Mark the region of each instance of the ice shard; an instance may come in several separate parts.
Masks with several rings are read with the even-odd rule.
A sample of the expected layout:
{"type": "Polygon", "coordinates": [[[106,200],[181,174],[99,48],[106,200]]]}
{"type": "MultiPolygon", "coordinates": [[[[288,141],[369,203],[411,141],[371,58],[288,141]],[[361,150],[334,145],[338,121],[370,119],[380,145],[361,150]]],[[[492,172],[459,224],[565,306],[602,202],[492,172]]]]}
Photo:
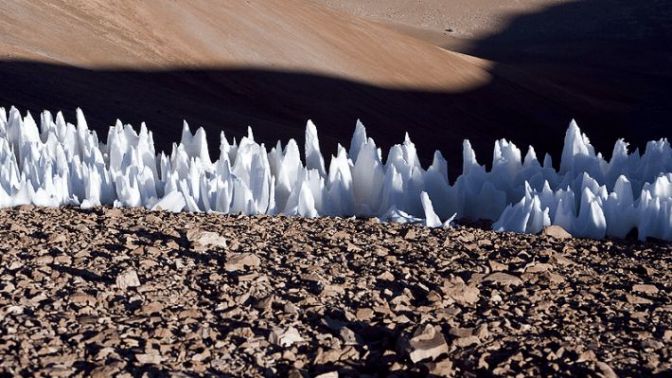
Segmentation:
{"type": "Polygon", "coordinates": [[[348,150],[340,146],[327,164],[320,149],[317,126],[309,121],[306,126],[303,155],[294,139],[283,145],[280,141],[270,150],[255,140],[251,127],[239,143],[221,134],[218,158],[211,161],[205,130],[200,127],[193,135],[185,121],[180,143],[175,143],[169,153],[155,151],[152,133],[144,123],[137,130],[119,121],[110,128],[104,142],[90,129],[83,112],[77,108],[75,125],[67,122],[61,113],[41,112],[38,124],[29,112],[24,116],[14,106],[7,111],[0,107],[0,207],[33,204],[43,206],[77,205],[85,208],[103,205],[142,206],[155,210],[229,213],[236,214],[281,214],[303,216],[366,216],[394,222],[420,223],[430,227],[446,226],[455,219],[492,220],[494,230],[535,233],[552,224],[560,225],[577,236],[593,238],[613,237],[624,238],[635,229],[640,239],[653,238],[672,240],[672,148],[666,139],[649,142],[643,152],[629,150],[625,140],[618,140],[608,161],[596,151],[574,121],[569,124],[558,171],[554,168],[551,156],[546,154],[541,164],[532,145],[524,156],[513,142],[502,139],[495,142],[491,170],[478,163],[475,152],[467,140],[463,145],[463,170],[453,183],[448,180],[447,163],[439,151],[435,152],[431,165],[424,169],[409,135],[388,151],[386,160],[359,120],[348,150]]]}

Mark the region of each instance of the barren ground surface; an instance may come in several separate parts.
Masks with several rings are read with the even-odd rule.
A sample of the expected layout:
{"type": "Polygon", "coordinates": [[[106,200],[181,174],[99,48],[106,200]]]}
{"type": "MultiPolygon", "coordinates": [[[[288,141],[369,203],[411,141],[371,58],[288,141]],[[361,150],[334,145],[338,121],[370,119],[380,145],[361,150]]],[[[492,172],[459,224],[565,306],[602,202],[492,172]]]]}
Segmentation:
{"type": "Polygon", "coordinates": [[[431,229],[359,220],[173,214],[140,210],[96,209],[90,211],[25,207],[0,210],[0,368],[3,373],[46,376],[162,373],[311,376],[338,371],[341,376],[368,373],[483,375],[636,376],[670,372],[672,352],[671,249],[669,244],[578,240],[557,240],[544,236],[499,234],[474,228],[431,229]]]}
{"type": "Polygon", "coordinates": [[[420,36],[442,45],[451,45],[461,40],[472,41],[500,31],[505,27],[510,18],[524,14],[538,12],[547,7],[569,3],[572,0],[518,0],[514,1],[506,0],[421,0],[417,1],[397,0],[378,1],[374,0],[314,0],[342,12],[388,24],[403,32],[416,36],[420,36]],[[426,33],[419,33],[422,29],[426,33]]]}
{"type": "Polygon", "coordinates": [[[642,149],[646,141],[670,135],[668,126],[672,118],[669,89],[672,85],[672,3],[665,0],[643,2],[620,0],[571,1],[563,0],[424,0],[420,1],[320,0],[137,1],[125,0],[14,0],[3,3],[3,21],[0,26],[0,106],[14,106],[37,113],[45,109],[64,111],[71,120],[76,106],[84,109],[91,126],[104,135],[117,118],[137,126],[146,120],[160,149],[167,149],[179,138],[183,119],[208,130],[213,155],[219,144],[217,136],[223,128],[230,136],[243,136],[248,125],[254,126],[256,138],[268,145],[302,135],[306,121],[311,118],[319,127],[324,152],[333,153],[337,143],[347,143],[357,118],[362,119],[380,146],[387,147],[402,140],[407,130],[413,138],[425,163],[438,148],[448,157],[451,172],[459,172],[462,140],[470,139],[482,161],[489,161],[495,138],[513,139],[520,148],[533,144],[539,154],[560,154],[560,141],[571,118],[576,118],[600,152],[608,154],[621,136],[642,149]]]}
{"type": "Polygon", "coordinates": [[[15,0],[6,5],[5,20],[0,27],[0,57],[4,60],[28,60],[93,69],[172,70],[187,69],[216,70],[244,68],[323,74],[382,86],[457,91],[475,87],[486,82],[490,77],[484,68],[488,63],[464,59],[459,55],[343,12],[335,12],[311,1],[291,0],[276,2],[256,0],[215,2],[203,0],[185,1],[76,0],[72,1],[15,0]]]}

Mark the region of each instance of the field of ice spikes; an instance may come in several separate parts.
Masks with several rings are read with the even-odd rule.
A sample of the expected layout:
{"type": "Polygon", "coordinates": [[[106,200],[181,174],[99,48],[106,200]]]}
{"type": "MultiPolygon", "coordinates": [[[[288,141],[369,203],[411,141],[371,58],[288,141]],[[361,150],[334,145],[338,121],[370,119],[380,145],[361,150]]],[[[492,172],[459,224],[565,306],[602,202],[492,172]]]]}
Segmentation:
{"type": "Polygon", "coordinates": [[[304,216],[362,216],[397,222],[419,222],[431,227],[449,226],[453,219],[492,220],[494,230],[537,233],[552,223],[561,226],[576,236],[599,239],[609,236],[622,238],[636,228],[640,239],[651,237],[672,241],[672,150],[667,140],[649,141],[643,154],[637,151],[629,153],[627,142],[617,140],[609,162],[595,150],[573,120],[567,130],[559,170],[555,170],[548,154],[541,164],[531,146],[524,157],[513,143],[503,139],[495,142],[492,169],[488,171],[478,163],[468,140],[463,143],[463,173],[451,184],[448,179],[447,164],[439,151],[435,152],[432,164],[426,170],[421,166],[414,145],[407,136],[403,143],[392,147],[385,158],[359,121],[348,150],[340,145],[327,164],[320,150],[316,126],[309,120],[306,129],[303,160],[297,143],[292,139],[284,147],[280,142],[270,150],[254,141],[251,129],[239,142],[230,143],[222,132],[219,157],[213,161],[209,154],[204,130],[199,128],[193,136],[185,121],[180,144],[174,144],[170,154],[156,153],[151,132],[142,123],[139,132],[119,121],[109,129],[106,143],[100,142],[95,131],[89,130],[83,113],[78,108],[76,125],[67,123],[60,111],[55,118],[47,110],[40,115],[40,128],[29,113],[23,118],[15,107],[8,112],[0,107],[0,208],[28,204],[55,207],[65,205],[88,207],[106,205],[195,212],[203,211],[236,214],[280,214],[304,216]]]}

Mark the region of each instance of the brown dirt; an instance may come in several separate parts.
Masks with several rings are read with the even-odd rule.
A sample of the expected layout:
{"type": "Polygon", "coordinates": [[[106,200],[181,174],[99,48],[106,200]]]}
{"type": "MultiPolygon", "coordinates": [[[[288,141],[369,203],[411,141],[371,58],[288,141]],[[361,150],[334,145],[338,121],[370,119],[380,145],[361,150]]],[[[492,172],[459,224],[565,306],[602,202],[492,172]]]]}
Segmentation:
{"type": "Polygon", "coordinates": [[[450,46],[461,41],[475,41],[488,35],[498,33],[505,28],[509,19],[522,14],[538,12],[548,7],[568,3],[572,0],[521,0],[513,1],[491,0],[424,0],[420,1],[392,0],[381,1],[373,0],[315,0],[315,1],[345,13],[381,22],[389,25],[398,30],[443,46],[450,46]],[[422,29],[425,33],[418,33],[422,29]]]}
{"type": "Polygon", "coordinates": [[[13,375],[130,375],[175,373],[250,376],[277,375],[308,376],[338,371],[341,375],[376,373],[515,376],[518,372],[526,376],[636,376],[671,373],[672,307],[671,248],[669,244],[579,240],[556,241],[548,237],[489,232],[473,228],[431,229],[360,220],[172,214],[140,210],[96,209],[91,211],[24,207],[0,210],[0,371],[13,375]]]}
{"type": "Polygon", "coordinates": [[[478,86],[488,81],[487,62],[464,59],[459,55],[406,36],[362,19],[335,12],[311,2],[296,0],[273,2],[259,0],[214,2],[205,0],[187,1],[80,0],[76,1],[54,1],[23,0],[10,3],[4,10],[5,20],[0,26],[0,51],[6,58],[65,64],[78,67],[103,69],[108,68],[143,70],[157,69],[214,68],[251,68],[293,71],[333,76],[388,87],[433,89],[447,91],[459,91],[478,86]]]}
{"type": "Polygon", "coordinates": [[[104,134],[117,117],[136,125],[146,120],[161,150],[179,139],[182,119],[207,129],[215,156],[219,131],[240,137],[249,124],[255,127],[257,138],[268,145],[302,135],[306,119],[314,119],[321,132],[324,152],[334,153],[336,144],[349,141],[356,118],[363,120],[378,143],[385,147],[403,140],[404,132],[409,131],[426,162],[438,148],[447,156],[453,174],[461,168],[461,141],[470,138],[483,162],[489,161],[494,138],[510,138],[523,148],[532,143],[541,157],[546,151],[558,156],[563,135],[570,118],[576,118],[600,151],[608,154],[619,136],[641,147],[647,140],[668,136],[672,116],[669,92],[672,80],[670,60],[672,6],[669,1],[659,0],[648,3],[621,0],[573,1],[556,0],[398,1],[263,1],[259,0],[197,1],[62,1],[18,0],[4,4],[0,35],[0,107],[13,105],[36,112],[48,109],[72,112],[82,106],[93,126],[104,134]],[[445,45],[475,58],[438,48],[445,45]]]}

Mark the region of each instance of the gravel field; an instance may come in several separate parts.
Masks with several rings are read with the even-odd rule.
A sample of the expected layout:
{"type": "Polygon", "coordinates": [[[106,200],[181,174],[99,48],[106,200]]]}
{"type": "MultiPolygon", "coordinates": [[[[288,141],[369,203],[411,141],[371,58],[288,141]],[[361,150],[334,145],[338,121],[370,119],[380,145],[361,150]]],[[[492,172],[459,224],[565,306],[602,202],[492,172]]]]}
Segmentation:
{"type": "Polygon", "coordinates": [[[447,376],[638,376],[672,374],[671,245],[654,242],[598,241],[500,233],[462,226],[452,229],[431,229],[364,220],[174,214],[133,209],[53,209],[24,207],[0,210],[0,372],[4,375],[159,376],[168,374],[258,376],[434,375],[447,376]]]}

